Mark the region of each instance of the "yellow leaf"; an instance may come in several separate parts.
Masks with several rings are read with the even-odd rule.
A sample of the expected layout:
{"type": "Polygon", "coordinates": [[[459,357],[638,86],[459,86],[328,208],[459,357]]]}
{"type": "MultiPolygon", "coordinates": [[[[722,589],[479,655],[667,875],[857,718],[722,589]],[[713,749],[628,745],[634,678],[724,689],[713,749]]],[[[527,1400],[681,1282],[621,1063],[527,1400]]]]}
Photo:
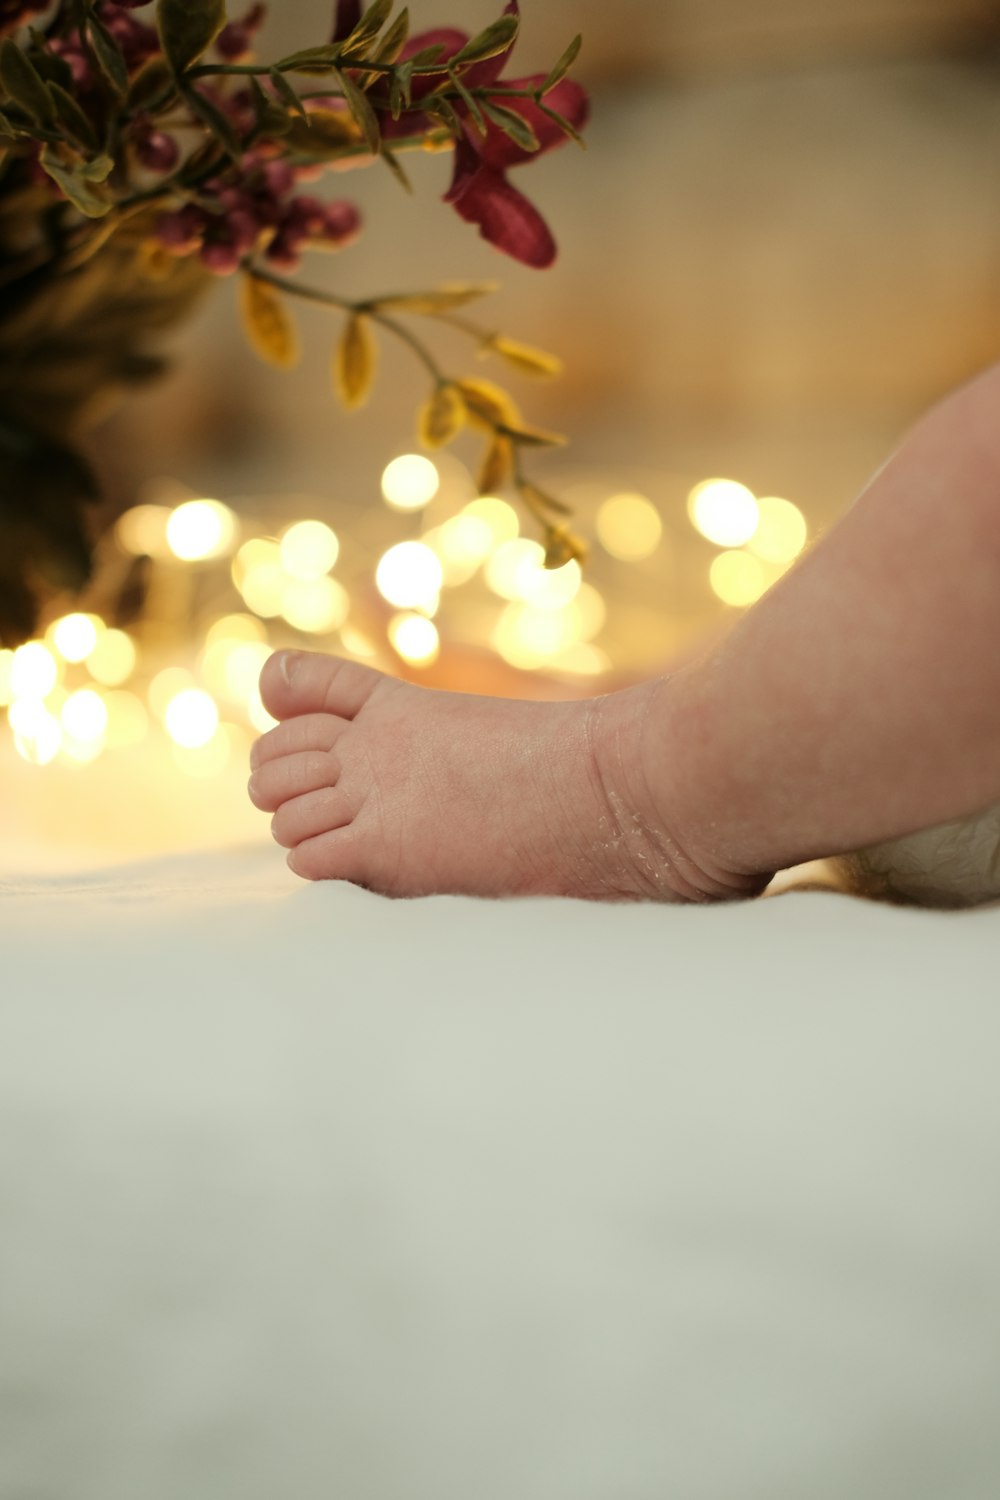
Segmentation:
{"type": "Polygon", "coordinates": [[[573,559],[583,565],[588,555],[587,545],[563,526],[547,527],[545,539],[546,543],[546,552],[544,563],[545,569],[559,569],[573,559]]]}
{"type": "Polygon", "coordinates": [[[418,437],[425,446],[431,448],[443,447],[452,441],[464,425],[466,418],[466,407],[461,395],[454,384],[449,382],[439,386],[430,400],[422,407],[418,416],[418,437]]]}
{"type": "Polygon", "coordinates": [[[491,431],[497,426],[515,426],[519,420],[520,415],[516,405],[504,391],[490,382],[477,379],[467,379],[457,382],[457,388],[466,406],[470,421],[474,426],[491,431]]]}
{"type": "Polygon", "coordinates": [[[364,314],[354,314],[349,318],[334,356],[333,379],[335,392],[348,410],[357,409],[365,403],[373,387],[378,367],[378,348],[371,330],[371,319],[364,314]]]}
{"type": "Polygon", "coordinates": [[[252,348],[265,361],[283,369],[293,368],[299,357],[299,343],[295,326],[282,297],[274,288],[251,273],[246,273],[240,279],[240,309],[245,333],[252,348]]]}
{"type": "Polygon", "coordinates": [[[501,356],[523,373],[536,376],[552,377],[560,374],[563,369],[562,363],[558,358],[543,351],[507,338],[503,336],[497,335],[488,340],[483,347],[484,354],[495,353],[501,356]]]}
{"type": "Polygon", "coordinates": [[[487,447],[479,472],[477,482],[480,495],[492,494],[506,482],[513,472],[513,447],[509,439],[501,435],[496,437],[487,447]]]}

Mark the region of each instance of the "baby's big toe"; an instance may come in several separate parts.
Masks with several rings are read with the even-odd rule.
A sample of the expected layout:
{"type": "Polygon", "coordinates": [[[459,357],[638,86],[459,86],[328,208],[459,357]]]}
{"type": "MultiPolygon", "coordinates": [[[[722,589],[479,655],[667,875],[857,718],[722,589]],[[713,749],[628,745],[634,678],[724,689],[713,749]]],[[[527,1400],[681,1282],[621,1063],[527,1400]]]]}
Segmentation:
{"type": "Polygon", "coordinates": [[[309,713],[328,713],[349,719],[354,718],[381,682],[387,681],[383,674],[354,662],[320,653],[301,651],[280,651],[271,656],[263,668],[260,681],[261,697],[268,711],[279,720],[309,713]]]}

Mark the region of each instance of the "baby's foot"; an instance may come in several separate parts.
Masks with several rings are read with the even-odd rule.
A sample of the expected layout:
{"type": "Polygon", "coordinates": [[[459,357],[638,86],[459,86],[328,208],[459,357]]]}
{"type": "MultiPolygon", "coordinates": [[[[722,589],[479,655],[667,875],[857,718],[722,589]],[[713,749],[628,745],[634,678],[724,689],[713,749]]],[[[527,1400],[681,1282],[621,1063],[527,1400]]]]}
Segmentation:
{"type": "Polygon", "coordinates": [[[308,879],[345,879],[398,897],[448,892],[480,895],[553,894],[612,900],[655,899],[704,901],[757,894],[767,882],[767,874],[734,872],[703,856],[690,833],[695,821],[672,802],[671,746],[675,739],[668,678],[595,699],[565,703],[538,703],[447,693],[408,684],[352,662],[313,653],[281,652],[267,662],[260,681],[264,703],[280,723],[254,745],[249,793],[256,806],[273,813],[272,830],[294,872],[308,879]]]}

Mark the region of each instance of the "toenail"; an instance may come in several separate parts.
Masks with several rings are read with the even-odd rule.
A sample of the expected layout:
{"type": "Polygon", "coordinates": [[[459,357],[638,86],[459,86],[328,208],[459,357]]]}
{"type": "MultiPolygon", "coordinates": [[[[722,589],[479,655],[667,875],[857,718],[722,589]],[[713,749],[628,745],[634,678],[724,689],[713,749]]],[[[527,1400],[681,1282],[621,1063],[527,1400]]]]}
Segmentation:
{"type": "Polygon", "coordinates": [[[302,653],[294,651],[281,652],[278,665],[280,673],[287,685],[291,686],[294,673],[302,653]]]}
{"type": "Polygon", "coordinates": [[[255,775],[251,775],[247,784],[247,792],[251,800],[254,800],[257,789],[258,779],[255,775]]]}

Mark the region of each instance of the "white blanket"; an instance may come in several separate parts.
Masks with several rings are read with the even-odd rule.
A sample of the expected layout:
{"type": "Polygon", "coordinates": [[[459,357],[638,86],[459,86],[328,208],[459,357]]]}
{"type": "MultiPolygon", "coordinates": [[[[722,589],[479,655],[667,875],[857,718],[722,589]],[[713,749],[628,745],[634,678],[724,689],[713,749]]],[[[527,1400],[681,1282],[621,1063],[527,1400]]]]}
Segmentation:
{"type": "Polygon", "coordinates": [[[688,1500],[995,1500],[1000,1491],[1000,909],[950,913],[904,910],[811,891],[720,908],[599,907],[567,901],[386,900],[344,885],[298,886],[276,852],[256,850],[76,876],[0,881],[0,1496],[8,1500],[688,1500]]]}

